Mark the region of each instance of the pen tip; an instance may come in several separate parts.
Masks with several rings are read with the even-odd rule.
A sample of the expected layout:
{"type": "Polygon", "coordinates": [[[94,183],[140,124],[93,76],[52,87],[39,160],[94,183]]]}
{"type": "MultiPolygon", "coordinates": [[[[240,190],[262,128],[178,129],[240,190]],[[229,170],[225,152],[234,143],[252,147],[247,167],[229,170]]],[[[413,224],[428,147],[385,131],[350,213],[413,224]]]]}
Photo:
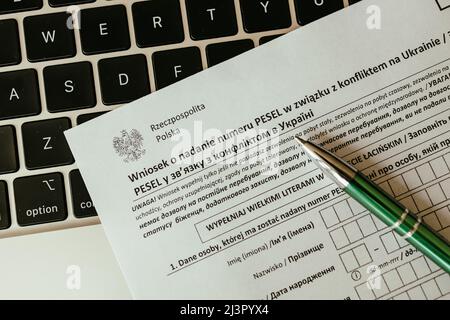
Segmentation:
{"type": "Polygon", "coordinates": [[[298,136],[295,136],[295,138],[300,145],[302,146],[306,144],[308,142],[298,136]]]}

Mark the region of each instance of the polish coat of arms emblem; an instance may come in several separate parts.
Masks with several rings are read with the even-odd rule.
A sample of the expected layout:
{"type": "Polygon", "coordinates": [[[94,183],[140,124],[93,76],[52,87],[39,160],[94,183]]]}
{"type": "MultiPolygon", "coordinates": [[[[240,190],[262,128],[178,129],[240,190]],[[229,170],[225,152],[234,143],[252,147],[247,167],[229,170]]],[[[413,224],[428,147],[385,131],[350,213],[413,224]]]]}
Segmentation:
{"type": "Polygon", "coordinates": [[[121,130],[121,137],[113,137],[113,146],[116,153],[122,158],[125,163],[133,162],[138,160],[144,155],[146,151],[143,147],[143,138],[140,132],[133,128],[128,134],[128,130],[121,130]]]}

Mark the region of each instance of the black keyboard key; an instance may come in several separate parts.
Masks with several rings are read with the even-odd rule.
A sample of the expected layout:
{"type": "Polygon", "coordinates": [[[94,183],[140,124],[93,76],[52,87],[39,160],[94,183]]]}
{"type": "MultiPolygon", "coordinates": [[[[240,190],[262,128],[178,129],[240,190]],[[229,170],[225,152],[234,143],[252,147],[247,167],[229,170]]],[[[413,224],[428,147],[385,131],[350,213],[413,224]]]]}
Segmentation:
{"type": "Polygon", "coordinates": [[[7,186],[6,182],[2,181],[0,181],[0,230],[6,229],[10,227],[11,223],[10,216],[10,211],[8,193],[7,186]]]}
{"type": "Polygon", "coordinates": [[[27,226],[65,220],[67,217],[67,211],[63,176],[59,172],[50,174],[25,177],[15,179],[14,184],[14,189],[17,217],[17,221],[20,226],[27,226]]]}
{"type": "Polygon", "coordinates": [[[97,1],[95,0],[49,0],[49,2],[50,6],[55,7],[71,5],[79,4],[90,3],[97,1]]]}
{"type": "Polygon", "coordinates": [[[262,45],[281,36],[283,34],[278,34],[276,35],[265,36],[261,38],[260,37],[259,44],[262,45]]]}
{"type": "Polygon", "coordinates": [[[24,70],[0,73],[0,120],[40,114],[41,109],[40,96],[37,75],[36,71],[33,68],[24,70]]]}
{"type": "Polygon", "coordinates": [[[246,32],[251,33],[272,30],[291,27],[291,18],[289,4],[289,0],[240,0],[241,12],[242,12],[244,28],[246,32]]]}
{"type": "Polygon", "coordinates": [[[140,47],[147,47],[170,44],[182,42],[184,39],[184,33],[179,0],[154,0],[152,1],[147,1],[134,3],[132,7],[135,30],[137,45],[140,47]]]}
{"type": "Polygon", "coordinates": [[[23,11],[34,10],[42,8],[43,4],[43,1],[41,0],[0,0],[0,14],[10,13],[23,11]]]}
{"type": "Polygon", "coordinates": [[[3,174],[15,172],[19,169],[19,163],[18,159],[16,137],[15,130],[13,126],[1,126],[0,129],[0,174],[3,174]]]}
{"type": "Polygon", "coordinates": [[[147,63],[145,55],[142,54],[129,56],[105,59],[99,61],[98,65],[102,98],[105,105],[127,103],[137,99],[150,93],[150,87],[147,63]]]}
{"type": "Polygon", "coordinates": [[[77,125],[80,125],[97,117],[102,115],[106,113],[107,112],[95,112],[97,113],[93,113],[80,115],[77,117],[77,125]]]}
{"type": "Polygon", "coordinates": [[[362,0],[349,0],[349,4],[351,5],[359,2],[362,0]]]}
{"type": "Polygon", "coordinates": [[[174,83],[198,72],[202,70],[202,63],[200,51],[197,47],[188,47],[186,48],[176,49],[164,51],[156,52],[152,55],[154,73],[156,84],[156,88],[160,89],[174,83]]]}
{"type": "Polygon", "coordinates": [[[56,13],[52,14],[42,15],[26,17],[24,20],[24,26],[26,47],[28,60],[32,62],[51,60],[72,57],[76,54],[76,49],[74,31],[67,27],[67,22],[71,15],[67,13],[56,13]]]}
{"type": "Polygon", "coordinates": [[[70,118],[59,118],[55,119],[24,123],[22,126],[22,132],[25,156],[25,161],[27,169],[35,169],[46,168],[61,165],[66,165],[74,163],[74,160],[64,135],[63,132],[71,128],[70,118]]]}
{"type": "Polygon", "coordinates": [[[125,6],[121,5],[115,5],[113,6],[108,6],[82,10],[80,15],[81,21],[81,26],[80,33],[83,52],[88,55],[130,49],[130,39],[128,25],[127,15],[125,6]]]}
{"type": "Polygon", "coordinates": [[[220,63],[236,56],[255,47],[252,40],[246,39],[242,39],[244,40],[240,40],[234,41],[221,43],[211,44],[206,47],[206,53],[209,67],[220,63]]]}
{"type": "Polygon", "coordinates": [[[198,40],[234,35],[238,32],[234,2],[234,0],[186,0],[186,6],[191,39],[198,40]]]}
{"type": "Polygon", "coordinates": [[[47,103],[47,107],[50,112],[58,112],[92,107],[96,105],[96,99],[92,67],[89,62],[76,63],[45,67],[43,73],[44,78],[47,103]]]}
{"type": "Polygon", "coordinates": [[[344,8],[343,1],[341,0],[295,0],[295,4],[297,15],[298,23],[301,25],[305,25],[341,9],[344,8]]]}
{"type": "Polygon", "coordinates": [[[70,183],[71,189],[73,210],[75,217],[79,218],[83,218],[87,217],[96,216],[97,214],[95,207],[88,192],[79,170],[74,170],[70,172],[70,183]]]}
{"type": "Polygon", "coordinates": [[[18,26],[16,20],[11,19],[9,20],[0,20],[0,37],[1,41],[5,44],[0,51],[0,66],[3,66],[19,64],[21,61],[21,55],[19,39],[18,30],[18,26]]]}

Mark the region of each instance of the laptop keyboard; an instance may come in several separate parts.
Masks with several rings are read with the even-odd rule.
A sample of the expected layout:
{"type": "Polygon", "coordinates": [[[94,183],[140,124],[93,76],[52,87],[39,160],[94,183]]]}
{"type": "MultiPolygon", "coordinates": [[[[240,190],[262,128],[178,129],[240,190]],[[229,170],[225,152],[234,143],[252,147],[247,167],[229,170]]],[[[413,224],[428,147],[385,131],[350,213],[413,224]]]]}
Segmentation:
{"type": "Polygon", "coordinates": [[[147,0],[0,0],[0,39],[4,42],[0,51],[0,238],[88,225],[99,223],[96,211],[63,134],[65,130],[90,120],[115,108],[188,77],[206,68],[211,67],[297,28],[359,1],[356,0],[147,0]]]}

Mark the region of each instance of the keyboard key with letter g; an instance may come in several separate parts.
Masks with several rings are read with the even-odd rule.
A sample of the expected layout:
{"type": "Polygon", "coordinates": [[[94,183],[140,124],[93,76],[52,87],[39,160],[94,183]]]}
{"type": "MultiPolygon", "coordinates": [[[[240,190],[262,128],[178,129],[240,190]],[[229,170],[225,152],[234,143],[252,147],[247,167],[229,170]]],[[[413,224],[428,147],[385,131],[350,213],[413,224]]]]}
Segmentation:
{"type": "Polygon", "coordinates": [[[67,217],[67,211],[63,176],[59,173],[53,173],[49,174],[25,177],[18,178],[14,180],[14,189],[17,217],[17,221],[20,226],[27,226],[65,220],[67,217]]]}

